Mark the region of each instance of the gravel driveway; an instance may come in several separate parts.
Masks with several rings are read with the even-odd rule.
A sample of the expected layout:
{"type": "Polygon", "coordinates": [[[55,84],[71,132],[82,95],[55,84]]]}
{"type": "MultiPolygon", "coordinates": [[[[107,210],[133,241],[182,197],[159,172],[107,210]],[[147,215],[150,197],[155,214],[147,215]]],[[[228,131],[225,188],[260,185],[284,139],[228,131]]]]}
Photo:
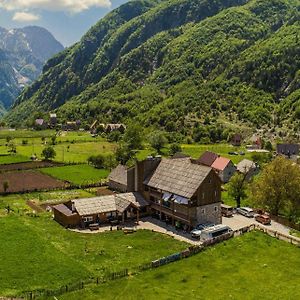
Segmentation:
{"type": "Polygon", "coordinates": [[[255,220],[254,218],[248,218],[239,214],[234,214],[234,216],[230,218],[223,217],[222,219],[222,223],[229,226],[230,227],[234,230],[237,230],[246,226],[248,226],[252,224],[258,224],[263,227],[276,231],[285,235],[289,235],[290,228],[287,227],[283,225],[272,220],[270,225],[263,225],[255,220]]]}

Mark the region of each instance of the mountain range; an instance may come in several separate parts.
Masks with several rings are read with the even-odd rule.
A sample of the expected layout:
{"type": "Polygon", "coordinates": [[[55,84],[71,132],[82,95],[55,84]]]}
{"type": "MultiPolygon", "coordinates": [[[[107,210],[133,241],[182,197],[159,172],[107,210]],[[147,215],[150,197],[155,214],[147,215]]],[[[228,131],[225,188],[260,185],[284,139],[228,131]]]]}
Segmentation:
{"type": "Polygon", "coordinates": [[[21,125],[32,120],[31,110],[37,111],[39,115],[55,110],[62,120],[81,119],[88,123],[98,119],[104,122],[138,122],[145,127],[153,127],[185,135],[201,124],[214,123],[230,124],[241,123],[256,127],[281,128],[299,126],[300,110],[300,54],[299,50],[300,16],[300,0],[137,0],[128,2],[110,13],[89,30],[77,44],[61,52],[49,60],[43,68],[43,74],[29,87],[24,90],[5,119],[10,124],[21,125]]]}
{"type": "Polygon", "coordinates": [[[35,26],[31,26],[23,28],[8,30],[0,27],[0,103],[3,109],[7,109],[11,106],[15,99],[24,87],[30,84],[41,74],[43,66],[47,60],[57,53],[63,50],[64,48],[46,29],[35,26]]]}

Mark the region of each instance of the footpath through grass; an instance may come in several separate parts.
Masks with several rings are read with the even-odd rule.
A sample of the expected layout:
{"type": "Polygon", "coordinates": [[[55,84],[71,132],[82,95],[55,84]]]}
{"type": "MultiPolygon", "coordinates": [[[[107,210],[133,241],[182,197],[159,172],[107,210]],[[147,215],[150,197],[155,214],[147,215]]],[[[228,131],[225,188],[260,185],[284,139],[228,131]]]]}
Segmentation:
{"type": "Polygon", "coordinates": [[[0,217],[0,259],[1,263],[0,272],[0,296],[13,296],[18,295],[22,292],[38,289],[54,289],[72,283],[76,283],[88,278],[100,276],[107,272],[119,271],[125,268],[131,269],[147,262],[184,249],[186,245],[166,236],[148,231],[140,231],[131,235],[126,235],[121,231],[117,231],[100,234],[84,234],[71,232],[64,229],[47,215],[41,215],[36,217],[24,216],[13,215],[0,217]]]}
{"type": "Polygon", "coordinates": [[[277,240],[259,232],[253,232],[243,236],[233,239],[215,246],[193,257],[176,262],[160,268],[147,271],[141,274],[77,292],[70,293],[59,297],[59,299],[69,300],[86,299],[84,300],[124,299],[199,299],[300,299],[300,249],[282,241],[277,240]]]}
{"type": "Polygon", "coordinates": [[[97,183],[104,179],[106,179],[109,174],[109,170],[97,169],[93,167],[86,164],[76,165],[57,167],[44,168],[39,170],[41,172],[61,180],[67,181],[74,184],[80,185],[97,183]]]}

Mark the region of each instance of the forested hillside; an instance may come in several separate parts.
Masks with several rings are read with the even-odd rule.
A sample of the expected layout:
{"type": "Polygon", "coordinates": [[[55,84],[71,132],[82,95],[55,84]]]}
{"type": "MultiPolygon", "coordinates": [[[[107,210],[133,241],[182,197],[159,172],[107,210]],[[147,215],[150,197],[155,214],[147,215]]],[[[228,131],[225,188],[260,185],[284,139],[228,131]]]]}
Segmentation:
{"type": "Polygon", "coordinates": [[[98,119],[104,122],[130,122],[134,120],[146,127],[158,127],[170,132],[191,133],[199,140],[207,135],[205,128],[199,129],[199,124],[221,124],[239,122],[258,127],[266,126],[267,128],[290,126],[297,128],[300,115],[300,54],[299,50],[300,14],[300,0],[184,0],[154,1],[147,0],[129,2],[107,15],[86,34],[79,43],[61,53],[49,61],[44,68],[42,76],[19,97],[12,112],[5,119],[16,125],[26,121],[30,124],[33,116],[28,113],[37,107],[39,111],[36,116],[48,111],[56,110],[62,120],[73,119],[81,119],[88,123],[98,119]]]}

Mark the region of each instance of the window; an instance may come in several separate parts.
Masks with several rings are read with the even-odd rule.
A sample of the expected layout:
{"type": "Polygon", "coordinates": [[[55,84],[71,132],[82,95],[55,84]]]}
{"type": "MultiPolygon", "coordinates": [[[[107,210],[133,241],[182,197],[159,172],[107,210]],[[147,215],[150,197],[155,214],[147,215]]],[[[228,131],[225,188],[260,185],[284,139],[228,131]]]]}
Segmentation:
{"type": "Polygon", "coordinates": [[[202,197],[204,200],[205,196],[205,193],[203,192],[202,197]]]}
{"type": "Polygon", "coordinates": [[[215,213],[216,212],[218,211],[218,207],[216,205],[214,208],[215,213]]]}
{"type": "Polygon", "coordinates": [[[107,213],[106,214],[107,219],[108,218],[115,217],[116,216],[116,212],[109,212],[107,213]]]}
{"type": "Polygon", "coordinates": [[[94,221],[93,220],[93,217],[91,216],[87,216],[89,217],[84,217],[83,220],[85,223],[90,222],[94,221]]]}
{"type": "Polygon", "coordinates": [[[203,214],[205,214],[205,209],[202,209],[201,212],[203,214]]]}

